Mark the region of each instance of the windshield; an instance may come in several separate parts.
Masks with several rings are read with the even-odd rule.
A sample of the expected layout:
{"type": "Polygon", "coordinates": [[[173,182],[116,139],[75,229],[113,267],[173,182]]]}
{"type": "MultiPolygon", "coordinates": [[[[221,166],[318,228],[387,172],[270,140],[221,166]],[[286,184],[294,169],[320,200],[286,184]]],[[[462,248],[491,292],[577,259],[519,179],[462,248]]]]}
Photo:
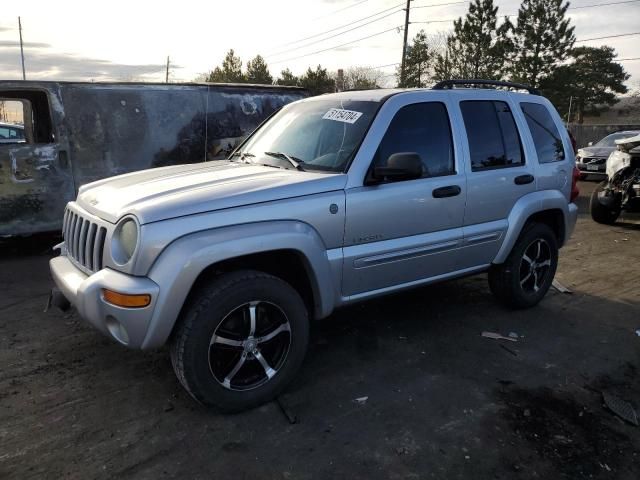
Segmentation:
{"type": "Polygon", "coordinates": [[[628,132],[626,133],[617,133],[609,135],[604,138],[598,142],[595,146],[604,147],[616,147],[615,140],[617,140],[632,137],[638,135],[639,132],[628,132]]]}
{"type": "Polygon", "coordinates": [[[330,172],[343,172],[351,160],[364,136],[380,103],[372,101],[345,101],[320,99],[287,105],[249,138],[239,151],[235,152],[233,156],[254,163],[262,163],[283,168],[294,168],[293,160],[299,170],[318,170],[330,172]]]}

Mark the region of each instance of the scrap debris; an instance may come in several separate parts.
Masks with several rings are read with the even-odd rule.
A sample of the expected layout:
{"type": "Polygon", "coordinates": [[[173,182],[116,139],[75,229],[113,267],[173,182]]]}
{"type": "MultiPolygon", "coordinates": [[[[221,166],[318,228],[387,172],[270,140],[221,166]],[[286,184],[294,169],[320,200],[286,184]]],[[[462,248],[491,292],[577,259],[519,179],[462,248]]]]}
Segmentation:
{"type": "Polygon", "coordinates": [[[483,331],[480,336],[484,337],[499,340],[505,340],[513,342],[518,342],[517,338],[513,338],[510,336],[504,336],[498,333],[493,332],[483,331]]]}
{"type": "Polygon", "coordinates": [[[362,396],[364,397],[360,397],[353,400],[356,403],[360,405],[364,405],[367,401],[368,400],[368,396],[362,396]]]}
{"type": "Polygon", "coordinates": [[[616,415],[626,421],[636,426],[640,425],[635,411],[631,404],[625,401],[620,398],[603,390],[602,394],[605,405],[616,415]]]}
{"type": "Polygon", "coordinates": [[[552,282],[552,286],[558,291],[562,293],[572,294],[574,292],[562,284],[556,279],[555,278],[552,282]]]}
{"type": "Polygon", "coordinates": [[[297,415],[293,413],[290,409],[286,404],[282,396],[276,397],[276,402],[279,407],[281,411],[287,419],[290,425],[296,424],[300,422],[297,415]]]}

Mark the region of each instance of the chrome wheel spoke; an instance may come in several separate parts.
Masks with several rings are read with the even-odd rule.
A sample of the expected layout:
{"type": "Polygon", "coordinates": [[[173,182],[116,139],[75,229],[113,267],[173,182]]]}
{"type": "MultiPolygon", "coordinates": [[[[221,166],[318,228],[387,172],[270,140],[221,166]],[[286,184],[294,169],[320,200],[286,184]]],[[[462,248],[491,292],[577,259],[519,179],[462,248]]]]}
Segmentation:
{"type": "Polygon", "coordinates": [[[532,274],[530,271],[525,277],[525,278],[520,281],[521,286],[524,285],[525,282],[528,281],[532,274]]]}
{"type": "Polygon", "coordinates": [[[278,335],[283,332],[290,332],[290,326],[288,322],[283,324],[282,324],[268,334],[258,338],[256,338],[257,342],[260,343],[266,342],[272,339],[278,335]]]}
{"type": "Polygon", "coordinates": [[[536,252],[535,259],[536,261],[540,259],[541,253],[541,243],[542,243],[539,239],[536,244],[536,252]]]}
{"type": "Polygon", "coordinates": [[[252,353],[256,359],[257,359],[262,366],[265,371],[265,373],[269,379],[273,377],[277,372],[277,371],[272,368],[268,363],[267,361],[261,353],[260,351],[256,351],[252,353]]]}
{"type": "Polygon", "coordinates": [[[530,266],[533,262],[526,254],[526,251],[524,255],[523,254],[522,260],[526,261],[530,266]]]}
{"type": "Polygon", "coordinates": [[[224,378],[223,384],[225,387],[230,388],[230,385],[231,381],[242,367],[244,364],[247,356],[245,352],[244,351],[241,355],[240,359],[236,364],[229,374],[224,378]]]}
{"type": "Polygon", "coordinates": [[[538,264],[538,267],[550,266],[551,265],[551,261],[550,260],[546,260],[538,264]]]}
{"type": "Polygon", "coordinates": [[[250,328],[249,337],[253,337],[255,335],[256,327],[257,308],[258,302],[254,302],[249,305],[250,328]]]}
{"type": "Polygon", "coordinates": [[[536,293],[539,289],[538,282],[538,276],[537,271],[534,271],[533,274],[534,277],[533,288],[536,293]]]}
{"type": "Polygon", "coordinates": [[[217,335],[213,335],[212,339],[211,340],[210,345],[219,344],[236,347],[243,347],[243,341],[241,340],[235,340],[217,335]]]}

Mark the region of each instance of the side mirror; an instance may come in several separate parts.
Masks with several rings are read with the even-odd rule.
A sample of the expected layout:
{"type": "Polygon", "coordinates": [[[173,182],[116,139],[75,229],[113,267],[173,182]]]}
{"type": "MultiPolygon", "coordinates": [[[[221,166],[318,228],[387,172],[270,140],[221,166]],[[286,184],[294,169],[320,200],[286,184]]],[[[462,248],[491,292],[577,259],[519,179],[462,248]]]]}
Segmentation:
{"type": "Polygon", "coordinates": [[[588,141],[588,146],[593,146],[593,142],[591,140],[589,143],[588,141]]]}
{"type": "Polygon", "coordinates": [[[422,177],[423,173],[423,167],[420,155],[414,152],[393,153],[388,159],[386,165],[373,167],[373,179],[380,181],[386,179],[392,181],[416,179],[422,177]]]}

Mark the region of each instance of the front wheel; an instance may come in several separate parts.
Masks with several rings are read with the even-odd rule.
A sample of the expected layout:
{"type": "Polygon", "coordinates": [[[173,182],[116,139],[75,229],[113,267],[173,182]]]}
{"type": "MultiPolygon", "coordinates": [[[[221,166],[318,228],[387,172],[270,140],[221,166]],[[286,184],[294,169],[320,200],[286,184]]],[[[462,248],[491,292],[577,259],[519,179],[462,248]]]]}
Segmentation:
{"type": "Polygon", "coordinates": [[[171,359],[177,377],[188,392],[199,402],[231,412],[251,408],[274,399],[292,380],[300,367],[307,349],[309,330],[307,310],[299,294],[289,284],[278,278],[258,271],[241,271],[222,275],[193,295],[189,307],[179,321],[171,340],[171,359]]]}
{"type": "Polygon", "coordinates": [[[489,271],[489,283],[491,291],[499,301],[513,308],[529,308],[541,301],[550,287],[556,272],[558,261],[558,246],[556,236],[550,227],[541,223],[533,223],[526,227],[503,264],[492,266],[489,271]]]}

